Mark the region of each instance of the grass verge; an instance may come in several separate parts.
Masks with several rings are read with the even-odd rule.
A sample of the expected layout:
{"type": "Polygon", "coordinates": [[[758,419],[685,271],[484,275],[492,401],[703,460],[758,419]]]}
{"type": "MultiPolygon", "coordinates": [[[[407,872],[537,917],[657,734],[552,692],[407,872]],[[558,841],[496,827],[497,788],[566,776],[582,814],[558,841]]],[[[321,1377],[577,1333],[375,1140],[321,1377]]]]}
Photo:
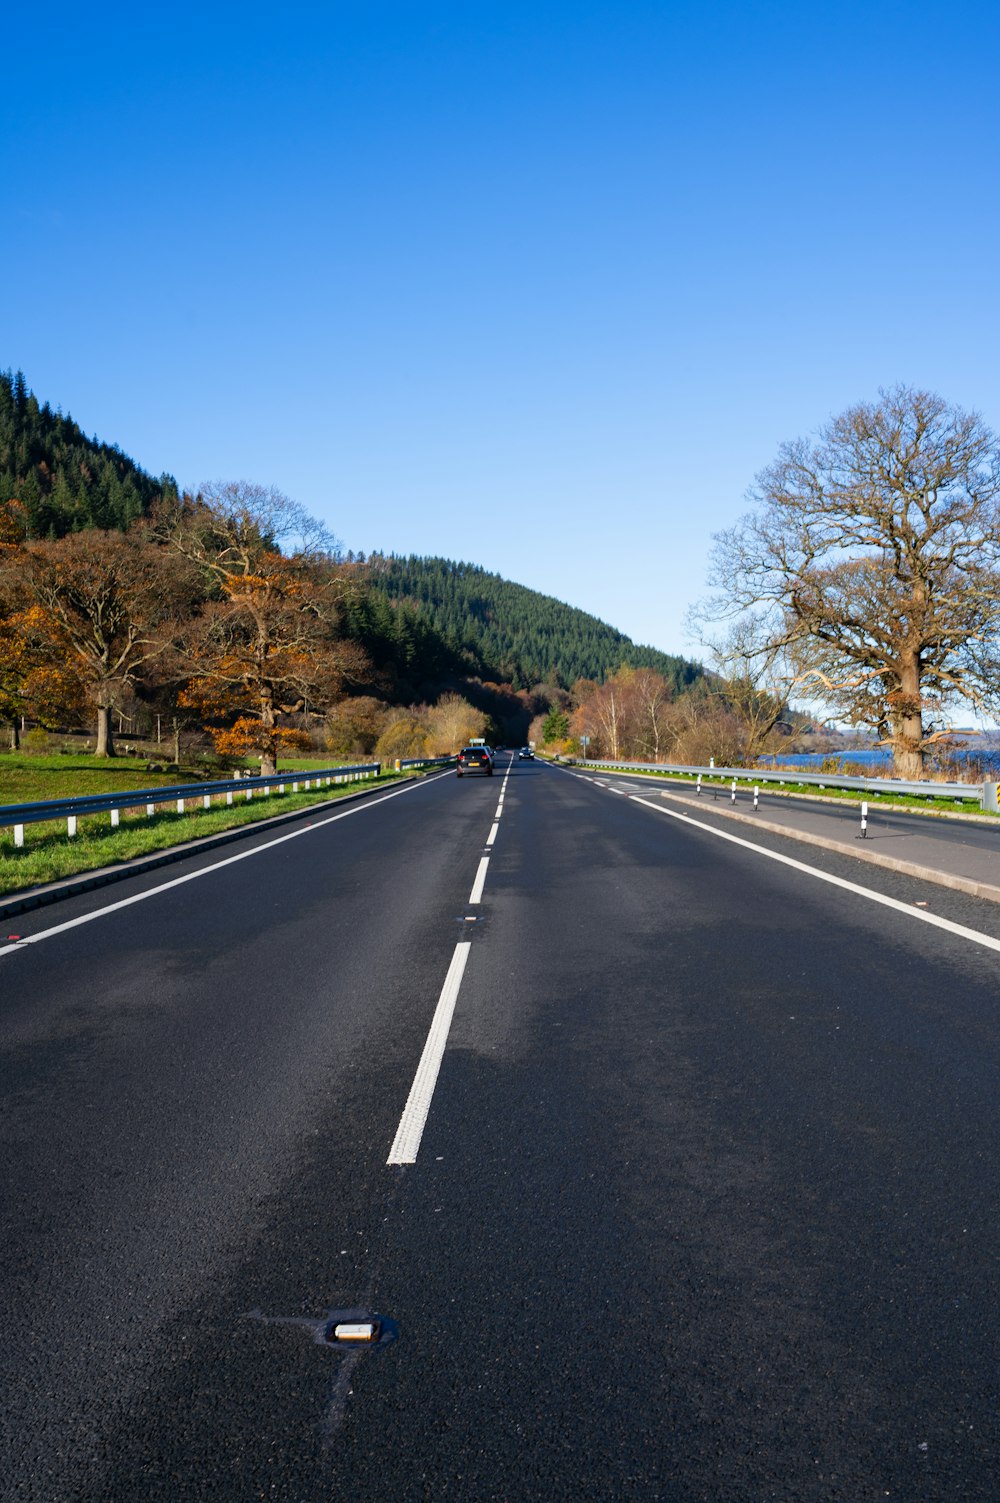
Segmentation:
{"type": "Polygon", "coordinates": [[[388,773],[377,779],[306,791],[265,794],[258,787],[251,802],[192,808],[183,814],[161,805],[153,816],[147,819],[144,807],[122,811],[122,822],[117,830],[110,830],[108,813],[80,818],[76,837],[68,838],[65,820],[26,826],[24,849],[14,848],[12,828],[0,829],[0,895],[6,895],[124,862],[195,839],[348,796],[362,790],[386,786],[404,779],[408,774],[388,773]]]}

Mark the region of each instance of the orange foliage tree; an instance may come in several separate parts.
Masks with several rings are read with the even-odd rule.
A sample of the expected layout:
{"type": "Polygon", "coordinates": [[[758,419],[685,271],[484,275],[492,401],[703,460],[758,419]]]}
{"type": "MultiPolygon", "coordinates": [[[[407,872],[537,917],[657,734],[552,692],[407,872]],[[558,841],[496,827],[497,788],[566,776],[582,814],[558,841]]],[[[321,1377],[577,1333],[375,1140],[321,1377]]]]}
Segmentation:
{"type": "Polygon", "coordinates": [[[127,534],[89,530],[51,541],[17,540],[4,546],[0,564],[0,589],[9,607],[3,634],[8,646],[2,652],[9,684],[15,681],[22,702],[37,702],[40,719],[74,716],[83,703],[96,718],[96,755],[113,757],[112,712],[124,694],[172,644],[177,634],[177,608],[182,576],[177,563],[139,527],[127,534]]]}
{"type": "Polygon", "coordinates": [[[342,635],[342,611],[352,578],[351,568],[341,563],[335,542],[304,511],[279,492],[244,481],[206,486],[197,498],[185,497],[176,507],[159,512],[157,530],[177,552],[202,572],[208,597],[191,626],[186,643],[187,682],[178,700],[198,712],[221,753],[259,756],[263,774],[274,774],[280,752],[308,748],[310,738],[287,721],[307,707],[322,713],[348,683],[360,681],[369,666],[363,650],[342,635]]]}

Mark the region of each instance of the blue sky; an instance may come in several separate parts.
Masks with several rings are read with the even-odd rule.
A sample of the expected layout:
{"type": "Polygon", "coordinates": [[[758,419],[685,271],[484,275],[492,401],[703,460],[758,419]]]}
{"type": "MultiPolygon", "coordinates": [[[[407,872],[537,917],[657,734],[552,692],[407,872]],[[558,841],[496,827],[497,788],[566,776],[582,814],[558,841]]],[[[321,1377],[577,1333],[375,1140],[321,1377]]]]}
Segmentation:
{"type": "Polygon", "coordinates": [[[327,520],[348,548],[461,557],[594,612],[641,642],[698,656],[682,627],[686,606],[703,591],[712,534],[742,513],[744,491],[783,440],[812,431],[830,415],[899,381],[930,388],[999,426],[997,7],[977,4],[594,3],[332,2],[325,4],[24,5],[5,17],[4,235],[0,244],[0,367],[22,368],[34,391],[156,473],[169,469],[183,485],[241,476],[277,486],[327,520]]]}

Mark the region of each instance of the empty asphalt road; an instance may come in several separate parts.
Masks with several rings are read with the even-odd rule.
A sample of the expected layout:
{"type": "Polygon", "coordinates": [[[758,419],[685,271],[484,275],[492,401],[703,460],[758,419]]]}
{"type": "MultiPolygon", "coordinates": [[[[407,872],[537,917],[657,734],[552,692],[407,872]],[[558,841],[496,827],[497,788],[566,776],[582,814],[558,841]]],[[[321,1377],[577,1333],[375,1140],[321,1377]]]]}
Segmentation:
{"type": "Polygon", "coordinates": [[[1000,911],[995,906],[716,820],[503,754],[494,778],[433,777],[7,922],[0,943],[3,1175],[0,1496],[15,1500],[464,1500],[708,1500],[717,1503],[995,1500],[1000,1493],[998,1194],[1000,911]],[[337,1319],[379,1319],[378,1341],[357,1347],[326,1339],[337,1319]]]}

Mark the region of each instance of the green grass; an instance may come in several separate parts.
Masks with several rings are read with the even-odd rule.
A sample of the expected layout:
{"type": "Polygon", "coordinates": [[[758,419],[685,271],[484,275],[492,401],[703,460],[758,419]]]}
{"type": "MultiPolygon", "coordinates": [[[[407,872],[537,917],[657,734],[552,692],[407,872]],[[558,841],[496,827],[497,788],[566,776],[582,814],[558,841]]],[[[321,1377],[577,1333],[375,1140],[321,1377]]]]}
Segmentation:
{"type": "MultiPolygon", "coordinates": [[[[199,805],[180,815],[170,805],[157,805],[155,815],[147,819],[144,806],[131,811],[123,810],[118,831],[110,828],[108,812],[79,818],[77,836],[69,838],[65,819],[25,826],[25,846],[15,849],[13,828],[0,828],[0,894],[9,894],[85,872],[127,861],[180,843],[289,812],[393,782],[403,776],[391,772],[378,779],[307,791],[266,794],[257,786],[249,803],[242,791],[234,791],[234,805],[217,804],[207,811],[199,805]]],[[[110,766],[86,755],[48,758],[7,754],[0,757],[0,804],[30,802],[46,798],[71,797],[197,781],[190,769],[181,768],[179,774],[157,775],[115,759],[110,766]]],[[[333,764],[317,760],[286,765],[283,770],[298,774],[333,764]]]]}

